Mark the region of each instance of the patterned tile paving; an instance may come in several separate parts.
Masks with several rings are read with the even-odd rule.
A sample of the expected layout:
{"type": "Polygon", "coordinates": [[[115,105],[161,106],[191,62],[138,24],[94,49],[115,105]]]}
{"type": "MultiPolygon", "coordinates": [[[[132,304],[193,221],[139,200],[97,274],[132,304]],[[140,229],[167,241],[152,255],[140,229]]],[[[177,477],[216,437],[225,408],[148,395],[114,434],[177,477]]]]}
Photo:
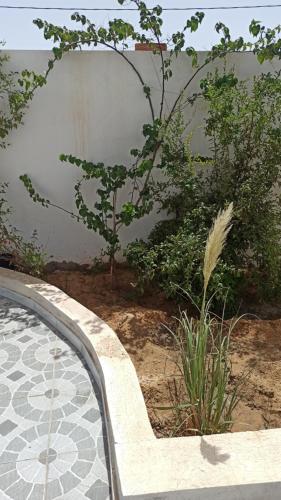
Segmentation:
{"type": "Polygon", "coordinates": [[[50,327],[33,312],[6,298],[0,297],[0,500],[107,500],[111,499],[109,481],[108,452],[101,400],[98,388],[79,354],[60,333],[50,327]]]}

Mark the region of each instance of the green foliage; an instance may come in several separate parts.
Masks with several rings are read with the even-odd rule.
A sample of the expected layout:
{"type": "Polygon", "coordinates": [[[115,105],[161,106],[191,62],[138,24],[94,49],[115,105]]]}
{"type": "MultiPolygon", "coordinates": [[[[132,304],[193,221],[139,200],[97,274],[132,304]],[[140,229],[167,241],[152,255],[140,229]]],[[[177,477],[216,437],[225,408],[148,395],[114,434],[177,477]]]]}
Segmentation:
{"type": "Polygon", "coordinates": [[[226,256],[226,260],[243,269],[254,269],[256,276],[256,285],[260,287],[260,291],[271,295],[279,291],[281,272],[280,234],[281,225],[280,195],[276,188],[280,187],[281,179],[280,175],[281,155],[280,145],[281,135],[281,84],[280,73],[256,76],[250,86],[245,82],[232,84],[222,89],[217,86],[218,74],[206,82],[204,94],[209,106],[209,113],[206,125],[206,133],[209,138],[213,156],[212,172],[209,178],[209,203],[221,205],[231,199],[235,200],[235,219],[226,256]]]}
{"type": "MultiPolygon", "coordinates": [[[[182,113],[178,111],[172,118],[167,128],[163,142],[163,169],[166,174],[166,181],[159,183],[157,193],[161,208],[166,211],[170,219],[159,222],[152,231],[147,242],[137,241],[129,244],[126,250],[126,256],[129,264],[137,270],[139,287],[143,290],[150,282],[155,282],[162,287],[168,296],[179,297],[182,289],[189,293],[197,303],[200,299],[203,287],[202,268],[204,245],[212,219],[218,210],[216,206],[209,206],[205,196],[204,180],[201,174],[210,163],[210,159],[204,159],[197,155],[193,155],[191,149],[192,135],[185,137],[185,125],[182,113]]],[[[234,268],[228,268],[222,261],[212,278],[209,289],[211,294],[216,291],[214,303],[224,301],[227,285],[232,273],[236,273],[234,268]]],[[[229,299],[229,305],[235,300],[232,295],[229,299]]]]}
{"type": "MultiPolygon", "coordinates": [[[[38,241],[38,235],[35,229],[32,234],[30,239],[26,241],[18,232],[17,235],[17,239],[19,244],[17,251],[13,250],[13,263],[16,269],[25,273],[40,277],[44,274],[44,270],[46,263],[46,253],[42,249],[40,244],[38,241]]],[[[14,235],[16,231],[14,228],[14,235]]]]}
{"type": "Polygon", "coordinates": [[[225,293],[228,289],[228,308],[237,307],[240,291],[250,285],[255,287],[259,297],[270,297],[280,292],[281,265],[280,240],[280,196],[277,189],[280,185],[281,152],[280,148],[281,130],[280,124],[281,108],[281,82],[279,74],[264,74],[250,82],[238,82],[234,74],[214,74],[201,81],[203,96],[209,109],[204,131],[209,139],[211,153],[209,158],[202,159],[191,154],[188,140],[183,141],[184,127],[179,118],[172,120],[170,130],[165,140],[175,145],[167,149],[166,164],[168,183],[160,187],[162,208],[167,210],[172,220],[160,222],[152,232],[147,243],[137,241],[129,245],[126,251],[128,262],[137,269],[141,288],[151,281],[158,283],[168,295],[177,296],[180,287],[186,290],[198,301],[202,288],[202,249],[208,228],[215,213],[233,199],[235,203],[235,215],[229,243],[211,280],[209,290],[210,296],[215,292],[214,307],[222,308],[225,293]]]}
{"type": "Polygon", "coordinates": [[[28,273],[39,277],[43,272],[45,264],[45,256],[39,244],[36,231],[34,231],[30,240],[26,241],[16,228],[9,223],[9,219],[12,213],[11,209],[8,205],[6,199],[7,184],[3,183],[0,186],[0,254],[7,254],[11,255],[11,265],[20,271],[28,273]]]}
{"type": "MultiPolygon", "coordinates": [[[[90,230],[97,232],[105,239],[107,246],[105,252],[112,260],[120,247],[118,231],[120,227],[130,225],[132,221],[140,218],[151,211],[153,204],[152,192],[153,184],[148,181],[152,168],[156,166],[151,158],[157,148],[160,125],[159,119],[154,121],[153,125],[148,124],[143,126],[143,133],[145,140],[142,150],[132,150],[132,156],[137,158],[135,162],[127,167],[123,165],[106,166],[103,162],[94,163],[79,159],[71,155],[62,154],[59,159],[63,162],[67,162],[79,168],[82,172],[82,178],[74,185],[77,214],[70,214],[80,221],[90,230]],[[97,179],[100,185],[96,191],[96,199],[93,204],[88,203],[83,194],[83,185],[97,179]],[[118,205],[119,201],[118,195],[124,186],[128,187],[129,182],[132,187],[132,193],[129,200],[118,205]],[[145,175],[146,183],[141,182],[145,175]]],[[[21,175],[21,179],[34,202],[38,202],[46,207],[54,204],[40,195],[34,189],[31,179],[26,175],[21,175]]]]}
{"type": "MultiPolygon", "coordinates": [[[[43,75],[39,75],[32,71],[26,69],[20,72],[7,71],[6,66],[9,60],[8,56],[0,52],[0,101],[1,105],[0,112],[0,148],[6,148],[9,133],[23,123],[23,118],[29,103],[33,97],[35,90],[45,84],[49,70],[43,75]]],[[[0,181],[0,254],[11,254],[11,264],[18,270],[30,273],[34,275],[41,275],[45,262],[45,256],[38,244],[36,231],[34,231],[30,240],[26,241],[16,228],[9,223],[9,218],[12,212],[6,201],[6,192],[8,184],[0,181]]]]}
{"type": "MultiPolygon", "coordinates": [[[[218,58],[222,58],[229,53],[254,49],[257,55],[265,60],[281,53],[276,37],[279,27],[273,29],[269,39],[262,29],[258,31],[253,22],[250,28],[251,35],[258,37],[254,45],[242,38],[232,39],[228,28],[220,22],[215,28],[220,37],[219,43],[213,47],[199,66],[196,50],[187,44],[190,33],[197,31],[202,23],[205,15],[201,12],[197,12],[184,22],[182,30],[172,34],[169,53],[163,52],[161,44],[163,33],[162,7],[157,5],[149,9],[142,0],[129,0],[138,12],[138,30],[122,19],[115,18],[109,21],[107,26],[99,27],[77,11],[70,18],[80,26],[76,29],[57,26],[40,19],[34,21],[35,25],[43,31],[45,39],[54,41],[53,58],[49,64],[49,69],[68,52],[85,47],[105,47],[114,51],[127,63],[135,74],[136,80],[140,85],[150,109],[151,121],[143,126],[144,145],[141,149],[132,149],[131,153],[134,159],[130,165],[121,165],[105,166],[102,162],[94,163],[65,154],[61,155],[61,160],[77,166],[82,170],[82,178],[74,187],[76,205],[78,213],[72,215],[85,224],[88,229],[98,232],[105,240],[107,244],[106,252],[112,262],[120,246],[119,235],[120,229],[149,213],[154,206],[157,195],[153,178],[155,171],[166,167],[167,156],[174,156],[168,150],[170,146],[165,138],[169,126],[183,98],[187,93],[190,85],[203,68],[218,58]],[[159,79],[161,88],[159,104],[155,104],[155,93],[146,82],[137,66],[125,53],[130,44],[136,42],[144,43],[151,46],[159,64],[159,79]],[[172,62],[182,50],[190,58],[194,71],[178,94],[169,111],[165,109],[167,82],[173,77],[172,62]],[[97,190],[94,199],[88,203],[83,196],[82,184],[93,179],[98,180],[101,186],[97,190]],[[120,198],[119,193],[123,187],[130,195],[126,202],[120,206],[119,202],[120,198]]],[[[24,174],[21,178],[33,200],[41,203],[45,206],[55,205],[36,192],[30,179],[24,174]]],[[[201,92],[187,96],[187,102],[192,104],[201,92]]],[[[56,206],[67,212],[64,208],[56,206]]],[[[121,0],[119,4],[125,3],[121,0]]]]}
{"type": "Polygon", "coordinates": [[[234,324],[233,322],[225,333],[223,319],[219,322],[212,317],[207,308],[199,322],[189,317],[185,312],[181,312],[178,322],[178,327],[176,331],[170,331],[175,341],[175,345],[180,357],[179,363],[184,382],[186,400],[177,402],[177,412],[180,422],[181,434],[186,427],[188,433],[203,435],[223,433],[230,431],[233,424],[233,413],[239,401],[239,383],[231,387],[230,383],[232,376],[231,366],[229,358],[229,347],[230,337],[234,324]]]}
{"type": "Polygon", "coordinates": [[[260,24],[260,22],[253,19],[249,27],[249,31],[257,40],[252,46],[253,52],[257,54],[258,61],[262,64],[266,60],[271,60],[275,57],[281,57],[281,37],[280,39],[281,26],[279,25],[272,29],[266,27],[260,24]]]}
{"type": "Polygon", "coordinates": [[[45,76],[39,75],[32,71],[24,70],[20,73],[6,70],[5,66],[9,59],[8,56],[0,52],[0,100],[1,104],[0,113],[0,147],[7,147],[6,139],[11,130],[16,128],[22,123],[23,117],[28,105],[32,98],[36,89],[43,86],[46,82],[47,73],[45,76]]]}
{"type": "MultiPolygon", "coordinates": [[[[192,297],[195,303],[199,303],[203,288],[202,268],[204,243],[208,232],[208,228],[212,219],[212,212],[210,207],[202,205],[199,209],[195,208],[191,211],[180,221],[164,221],[158,224],[150,236],[148,242],[138,241],[129,244],[126,250],[126,256],[129,264],[138,271],[138,285],[142,291],[150,283],[157,283],[165,292],[167,296],[181,299],[183,289],[192,297]],[[158,237],[158,242],[155,238],[156,233],[158,237]]],[[[232,311],[237,303],[241,273],[235,266],[221,259],[210,281],[209,290],[210,295],[214,294],[213,305],[215,309],[220,309],[224,302],[225,296],[228,292],[228,309],[232,311]]]]}

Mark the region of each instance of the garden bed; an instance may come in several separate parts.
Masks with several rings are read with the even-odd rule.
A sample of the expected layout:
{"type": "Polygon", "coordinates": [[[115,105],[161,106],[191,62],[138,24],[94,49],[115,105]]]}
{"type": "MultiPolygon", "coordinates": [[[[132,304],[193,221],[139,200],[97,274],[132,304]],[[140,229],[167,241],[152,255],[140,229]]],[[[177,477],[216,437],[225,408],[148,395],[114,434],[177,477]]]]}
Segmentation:
{"type": "MultiPolygon", "coordinates": [[[[47,274],[46,280],[65,291],[69,295],[93,311],[104,320],[114,329],[130,356],[136,369],[147,407],[152,426],[157,437],[165,437],[174,435],[176,424],[176,415],[172,412],[155,408],[171,406],[175,386],[180,387],[180,378],[175,363],[177,357],[171,337],[163,325],[173,323],[172,316],[178,312],[178,306],[164,297],[162,293],[154,290],[142,297],[138,296],[134,284],[134,275],[129,269],[120,267],[117,271],[116,286],[112,290],[110,277],[107,272],[93,273],[86,271],[56,270],[47,274]]],[[[242,399],[235,412],[235,423],[232,431],[245,431],[281,427],[281,308],[262,306],[256,307],[249,304],[248,310],[259,310],[259,314],[263,319],[242,319],[233,333],[231,355],[234,377],[250,372],[242,387],[242,399]]],[[[184,424],[178,431],[177,435],[189,434],[184,424]]]]}

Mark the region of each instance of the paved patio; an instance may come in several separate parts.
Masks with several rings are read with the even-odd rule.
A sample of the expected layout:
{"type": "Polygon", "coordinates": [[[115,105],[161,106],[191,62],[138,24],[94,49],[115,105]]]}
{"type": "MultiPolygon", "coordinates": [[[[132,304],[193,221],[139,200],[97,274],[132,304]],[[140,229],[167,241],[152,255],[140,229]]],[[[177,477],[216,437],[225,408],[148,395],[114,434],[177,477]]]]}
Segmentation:
{"type": "Polygon", "coordinates": [[[110,500],[107,446],[101,401],[99,391],[80,355],[58,332],[51,328],[34,313],[12,301],[0,296],[0,500],[50,500],[54,499],[67,500],[110,500]]]}

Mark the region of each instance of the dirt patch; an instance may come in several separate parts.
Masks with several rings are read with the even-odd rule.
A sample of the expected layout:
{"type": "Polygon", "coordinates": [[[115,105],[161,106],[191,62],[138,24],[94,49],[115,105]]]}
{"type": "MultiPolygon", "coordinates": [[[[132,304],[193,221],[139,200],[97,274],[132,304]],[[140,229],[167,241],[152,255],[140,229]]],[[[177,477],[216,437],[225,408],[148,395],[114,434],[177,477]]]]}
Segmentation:
{"type": "MultiPolygon", "coordinates": [[[[136,369],[147,407],[152,426],[157,437],[172,435],[175,429],[175,414],[172,412],[154,409],[171,405],[175,388],[179,386],[179,372],[175,363],[177,355],[173,348],[171,336],[163,325],[173,325],[172,317],[178,310],[176,304],[167,300],[161,292],[153,290],[143,297],[139,297],[134,286],[134,274],[126,268],[117,269],[117,277],[114,289],[111,288],[110,276],[105,272],[97,274],[78,271],[55,271],[47,274],[46,280],[65,291],[69,295],[97,314],[115,330],[120,340],[130,355],[136,369]]],[[[251,372],[242,389],[242,399],[236,409],[234,431],[258,430],[268,428],[281,427],[281,319],[252,319],[250,320],[241,320],[232,337],[231,354],[234,378],[239,376],[244,372],[251,372]]],[[[264,305],[260,315],[267,318],[270,313],[264,305]]],[[[277,305],[274,309],[274,318],[278,317],[280,309],[277,305]]]]}

